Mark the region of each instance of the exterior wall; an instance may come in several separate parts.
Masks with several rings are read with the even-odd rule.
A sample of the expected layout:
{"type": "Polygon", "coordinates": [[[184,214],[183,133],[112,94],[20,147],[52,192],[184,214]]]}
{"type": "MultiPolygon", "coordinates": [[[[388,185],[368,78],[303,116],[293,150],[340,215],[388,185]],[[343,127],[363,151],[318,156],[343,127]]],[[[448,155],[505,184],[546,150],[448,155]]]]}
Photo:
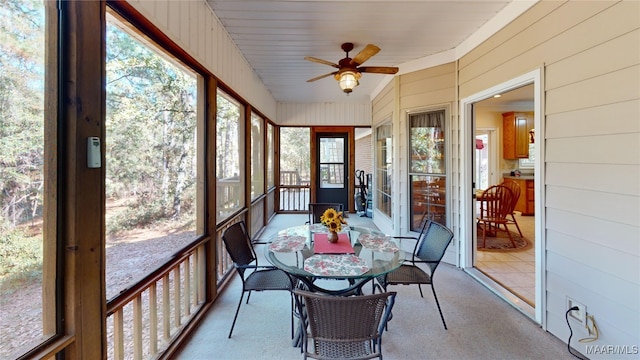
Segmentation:
{"type": "MultiPolygon", "coordinates": [[[[394,142],[393,145],[394,159],[398,158],[398,147],[396,143],[398,129],[397,122],[398,113],[397,108],[397,76],[395,79],[384,87],[380,93],[372,100],[372,141],[375,145],[376,140],[376,127],[392,120],[392,129],[394,142]]],[[[398,192],[395,186],[392,191],[393,211],[393,218],[389,218],[386,214],[376,210],[376,177],[374,172],[373,181],[373,217],[378,227],[385,232],[391,234],[399,235],[400,233],[396,232],[394,224],[397,222],[397,208],[401,205],[395,199],[398,192]]],[[[393,184],[397,184],[399,171],[394,170],[393,177],[393,184]]],[[[372,153],[376,154],[375,146],[372,153]]],[[[375,154],[373,160],[375,166],[375,154]]]]}
{"type": "Polygon", "coordinates": [[[395,109],[396,104],[395,87],[395,82],[390,82],[372,101],[372,124],[376,126],[389,119],[392,115],[395,109]]]}
{"type": "MultiPolygon", "coordinates": [[[[356,159],[356,169],[364,171],[365,174],[373,174],[373,159],[372,134],[369,134],[360,138],[356,139],[355,143],[356,159]]],[[[358,181],[356,178],[356,185],[358,185],[358,181]]]]}
{"type": "MultiPolygon", "coordinates": [[[[389,84],[373,101],[373,112],[379,119],[374,116],[374,127],[389,117],[383,116],[391,111],[394,113],[393,130],[394,171],[393,198],[398,200],[394,205],[394,212],[396,220],[393,225],[394,233],[399,234],[405,234],[409,232],[409,182],[408,168],[409,140],[407,117],[407,112],[445,108],[450,117],[446,124],[448,145],[447,152],[454,155],[457,142],[457,125],[454,120],[456,95],[456,67],[454,62],[398,76],[397,81],[397,94],[389,84]]],[[[450,246],[444,261],[455,263],[456,246],[455,242],[450,246]]],[[[447,163],[448,170],[449,188],[454,185],[453,176],[455,168],[451,165],[458,162],[447,163]]],[[[449,208],[452,209],[456,201],[450,190],[449,208]]],[[[449,226],[457,226],[452,217],[449,226]]]]}
{"type": "Polygon", "coordinates": [[[231,88],[267,117],[271,119],[276,119],[276,102],[240,52],[209,6],[204,1],[168,1],[128,0],[128,2],[175,42],[197,60],[222,82],[231,88]]]}
{"type": "Polygon", "coordinates": [[[277,124],[284,126],[344,126],[367,126],[371,125],[371,105],[367,103],[277,103],[277,124]]]}
{"type": "MultiPolygon", "coordinates": [[[[459,157],[453,151],[457,142],[456,130],[457,124],[454,120],[452,110],[456,108],[455,104],[456,98],[456,63],[451,63],[445,64],[406,74],[400,76],[400,86],[399,105],[400,109],[398,126],[400,131],[398,145],[400,149],[399,165],[402,169],[402,176],[399,182],[401,203],[407,205],[399,215],[403,217],[400,223],[402,233],[409,232],[408,208],[410,192],[409,175],[409,134],[408,113],[417,111],[442,109],[446,109],[449,117],[445,124],[447,146],[445,150],[448,154],[447,158],[450,160],[459,157]]],[[[451,216],[453,208],[455,193],[449,190],[458,185],[453,181],[456,170],[449,161],[446,165],[447,169],[448,203],[448,226],[453,229],[458,226],[457,221],[451,216]]],[[[453,240],[448,249],[448,253],[443,260],[447,262],[456,263],[457,241],[453,240]]]]}
{"type": "MultiPolygon", "coordinates": [[[[640,1],[542,2],[538,3],[527,12],[459,60],[459,97],[463,98],[539,67],[544,69],[544,105],[542,119],[546,132],[537,136],[545,143],[544,163],[546,174],[542,188],[545,194],[546,224],[544,231],[546,246],[544,255],[546,287],[544,296],[547,304],[545,315],[547,330],[566,341],[570,333],[565,320],[566,296],[586,304],[588,314],[595,315],[601,339],[588,345],[637,345],[640,338],[640,149],[640,1]]],[[[586,345],[575,342],[573,346],[586,355],[586,345]]],[[[608,354],[587,354],[591,358],[605,358],[608,354]]],[[[578,338],[583,337],[584,329],[580,328],[578,338]]]]}

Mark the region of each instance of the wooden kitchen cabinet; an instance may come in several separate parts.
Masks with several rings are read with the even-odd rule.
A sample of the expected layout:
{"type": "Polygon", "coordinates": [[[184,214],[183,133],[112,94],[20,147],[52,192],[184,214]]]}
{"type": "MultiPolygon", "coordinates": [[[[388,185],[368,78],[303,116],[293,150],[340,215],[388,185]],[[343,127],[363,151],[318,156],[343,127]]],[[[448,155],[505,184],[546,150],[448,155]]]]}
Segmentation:
{"type": "Polygon", "coordinates": [[[507,112],[502,114],[503,118],[503,158],[509,159],[529,158],[529,131],[534,128],[534,116],[532,112],[507,112]]]}
{"type": "Polygon", "coordinates": [[[516,182],[520,186],[521,192],[520,196],[516,205],[515,210],[521,212],[523,216],[531,216],[535,214],[535,199],[534,180],[513,178],[508,178],[507,180],[516,182]]]}

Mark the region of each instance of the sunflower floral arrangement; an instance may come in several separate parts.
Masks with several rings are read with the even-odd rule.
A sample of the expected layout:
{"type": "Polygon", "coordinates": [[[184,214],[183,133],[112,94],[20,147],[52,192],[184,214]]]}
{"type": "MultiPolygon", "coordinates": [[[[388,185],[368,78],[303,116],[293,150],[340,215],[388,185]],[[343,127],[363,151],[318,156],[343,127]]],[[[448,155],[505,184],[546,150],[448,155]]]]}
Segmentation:
{"type": "Polygon", "coordinates": [[[321,223],[327,227],[331,231],[338,232],[342,230],[342,225],[347,223],[343,218],[342,212],[337,212],[334,208],[329,208],[324,211],[320,218],[321,223]]]}

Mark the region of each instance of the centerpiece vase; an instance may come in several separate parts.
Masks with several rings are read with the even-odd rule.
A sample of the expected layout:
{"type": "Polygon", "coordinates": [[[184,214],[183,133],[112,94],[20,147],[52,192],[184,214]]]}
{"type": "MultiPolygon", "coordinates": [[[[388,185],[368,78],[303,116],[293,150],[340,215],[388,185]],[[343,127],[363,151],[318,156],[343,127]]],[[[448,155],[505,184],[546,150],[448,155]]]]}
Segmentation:
{"type": "Polygon", "coordinates": [[[336,243],[338,240],[338,235],[336,231],[332,231],[330,230],[327,237],[328,242],[332,243],[336,243]]]}

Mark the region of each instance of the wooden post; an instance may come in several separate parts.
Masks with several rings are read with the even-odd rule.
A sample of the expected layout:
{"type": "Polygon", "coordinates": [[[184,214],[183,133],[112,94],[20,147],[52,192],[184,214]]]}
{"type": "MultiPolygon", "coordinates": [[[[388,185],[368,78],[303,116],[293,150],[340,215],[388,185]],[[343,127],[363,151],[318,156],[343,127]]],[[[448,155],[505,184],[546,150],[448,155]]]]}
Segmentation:
{"type": "Polygon", "coordinates": [[[105,161],[104,150],[105,126],[105,61],[106,57],[105,42],[105,1],[93,1],[71,0],[60,3],[63,29],[61,35],[66,51],[60,59],[63,71],[62,85],[63,105],[61,122],[63,134],[62,150],[64,154],[63,187],[63,237],[65,249],[65,303],[65,333],[74,336],[75,340],[65,351],[65,357],[72,359],[99,359],[106,356],[106,327],[105,262],[105,226],[103,214],[105,203],[105,161]],[[87,168],[87,137],[99,137],[101,141],[101,161],[103,166],[96,168],[87,168]]]}

